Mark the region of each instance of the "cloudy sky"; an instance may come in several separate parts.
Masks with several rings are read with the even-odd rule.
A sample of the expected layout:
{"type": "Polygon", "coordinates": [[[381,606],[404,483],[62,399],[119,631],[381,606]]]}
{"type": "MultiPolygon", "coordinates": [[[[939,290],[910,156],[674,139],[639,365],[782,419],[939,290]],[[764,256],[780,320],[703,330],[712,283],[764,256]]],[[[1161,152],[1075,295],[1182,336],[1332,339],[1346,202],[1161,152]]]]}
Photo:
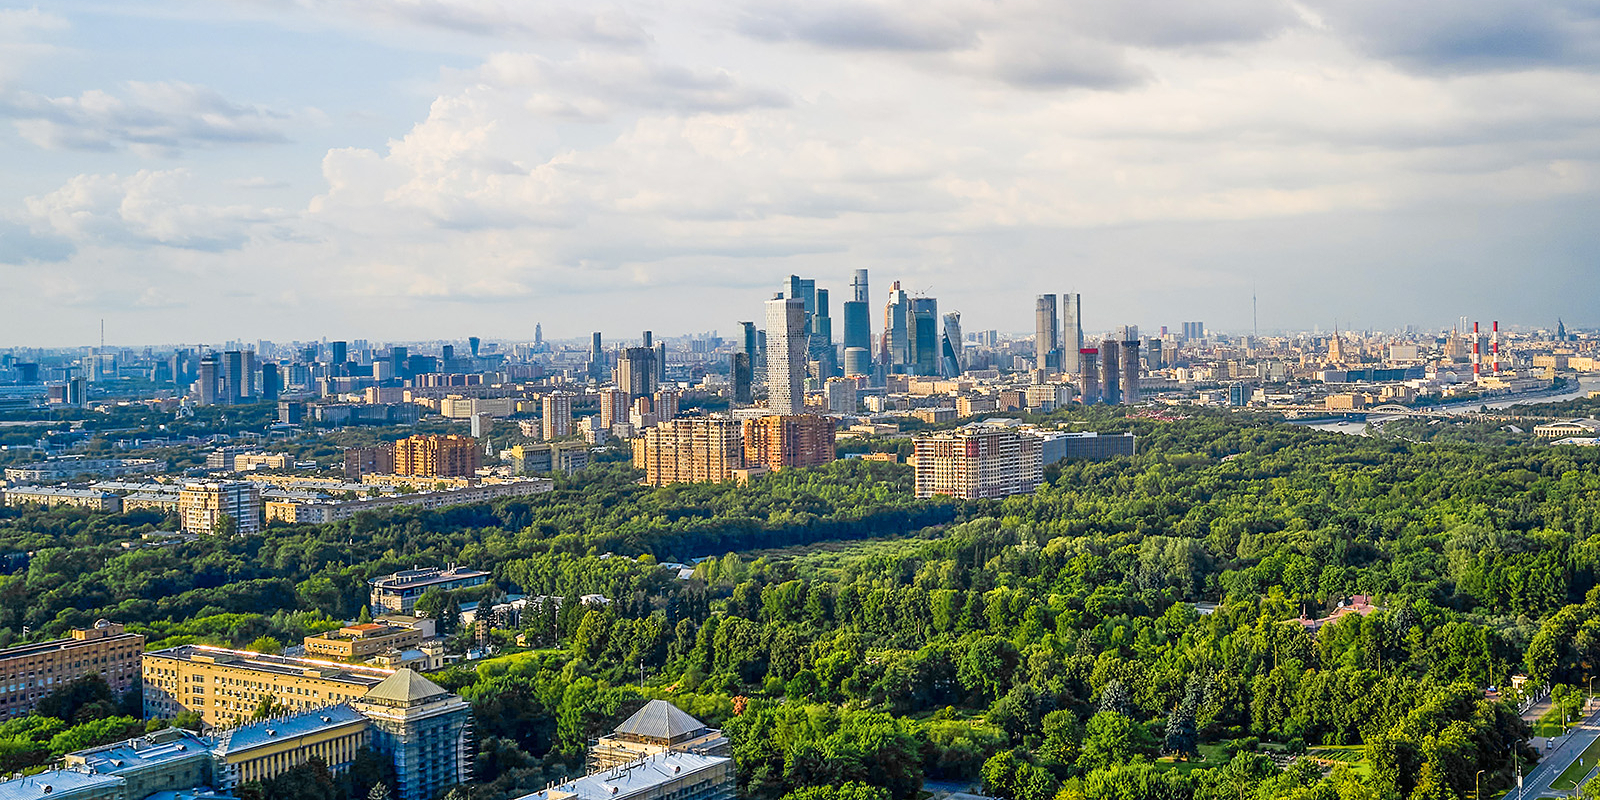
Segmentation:
{"type": "Polygon", "coordinates": [[[795,272],[844,294],[853,268],[870,268],[877,303],[894,279],[963,313],[966,329],[1028,330],[1034,293],[1081,291],[1088,329],[1205,320],[1211,328],[1248,330],[1255,289],[1261,328],[1447,326],[1460,315],[1525,325],[1600,324],[1600,6],[1591,0],[1302,0],[745,0],[658,2],[534,0],[238,0],[0,3],[0,346],[91,343],[103,317],[112,343],[197,342],[236,338],[530,338],[536,321],[553,337],[731,330],[795,272]]]}

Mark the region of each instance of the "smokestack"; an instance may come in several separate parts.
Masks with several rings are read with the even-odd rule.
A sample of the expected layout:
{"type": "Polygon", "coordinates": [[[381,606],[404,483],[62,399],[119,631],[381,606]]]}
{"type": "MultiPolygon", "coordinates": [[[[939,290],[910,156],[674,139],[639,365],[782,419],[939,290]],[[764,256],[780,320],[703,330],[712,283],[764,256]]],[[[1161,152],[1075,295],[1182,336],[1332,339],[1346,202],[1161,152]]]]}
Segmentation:
{"type": "Polygon", "coordinates": [[[1493,321],[1492,325],[1491,348],[1492,374],[1500,375],[1501,369],[1499,356],[1500,352],[1499,346],[1500,344],[1499,336],[1498,321],[1493,321]]]}
{"type": "Polygon", "coordinates": [[[1479,323],[1473,322],[1473,355],[1472,362],[1474,381],[1478,380],[1480,376],[1481,362],[1481,339],[1479,333],[1479,323]]]}

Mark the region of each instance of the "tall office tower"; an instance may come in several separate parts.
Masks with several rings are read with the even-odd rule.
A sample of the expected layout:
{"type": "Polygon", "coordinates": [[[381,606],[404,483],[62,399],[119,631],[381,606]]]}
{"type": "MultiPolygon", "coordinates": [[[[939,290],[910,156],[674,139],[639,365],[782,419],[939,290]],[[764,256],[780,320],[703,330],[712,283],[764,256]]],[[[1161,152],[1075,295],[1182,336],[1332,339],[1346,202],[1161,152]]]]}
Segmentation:
{"type": "Polygon", "coordinates": [[[1068,375],[1077,375],[1080,371],[1078,357],[1083,344],[1081,304],[1081,295],[1076,293],[1063,293],[1061,297],[1062,313],[1062,336],[1059,344],[1061,355],[1061,372],[1068,375]]]}
{"type": "Polygon", "coordinates": [[[243,402],[247,396],[245,385],[247,377],[243,351],[225,351],[222,356],[220,403],[229,405],[243,402]]]}
{"type": "Polygon", "coordinates": [[[455,435],[415,435],[394,443],[394,468],[396,474],[427,477],[473,477],[481,464],[482,452],[473,438],[455,435]]]}
{"type": "Polygon", "coordinates": [[[880,353],[880,363],[884,365],[888,373],[904,373],[909,360],[908,325],[908,314],[909,306],[905,292],[901,288],[900,283],[896,281],[892,284],[888,301],[885,307],[885,321],[883,337],[880,353]]]}
{"type": "Polygon", "coordinates": [[[600,419],[602,427],[609,431],[616,424],[629,421],[631,398],[626,390],[619,388],[608,388],[600,391],[600,419]]]}
{"type": "Polygon", "coordinates": [[[768,367],[768,408],[775,414],[796,415],[804,410],[803,382],[806,372],[807,348],[807,335],[805,327],[805,306],[802,299],[778,297],[766,302],[766,326],[769,350],[768,367]]]}
{"type": "Polygon", "coordinates": [[[1121,373],[1121,403],[1126,404],[1134,404],[1140,402],[1142,398],[1139,382],[1140,368],[1140,354],[1141,342],[1136,338],[1126,338],[1121,343],[1120,355],[1121,373]]]}
{"type": "Polygon", "coordinates": [[[944,364],[943,375],[947,377],[958,377],[965,369],[962,332],[959,312],[950,312],[943,316],[944,327],[941,346],[944,364]]]}
{"type": "Polygon", "coordinates": [[[663,340],[656,343],[654,348],[655,354],[654,359],[655,371],[655,381],[658,386],[666,382],[666,344],[663,340]]]}
{"type": "Polygon", "coordinates": [[[407,367],[408,353],[408,349],[403,346],[391,346],[389,359],[391,366],[391,375],[396,379],[403,379],[408,377],[407,367]]]}
{"type": "Polygon", "coordinates": [[[1142,351],[1150,369],[1165,369],[1164,354],[1161,339],[1152,337],[1147,337],[1143,339],[1142,351]]]}
{"type": "Polygon", "coordinates": [[[767,363],[768,359],[767,346],[767,335],[765,329],[760,329],[756,331],[757,343],[757,349],[753,364],[753,375],[756,382],[765,385],[767,378],[767,363]]]}
{"type": "Polygon", "coordinates": [[[623,350],[617,361],[616,380],[618,387],[629,393],[629,398],[647,397],[654,392],[658,385],[657,378],[658,373],[655,364],[656,351],[649,347],[634,347],[623,350]]]}
{"type": "Polygon", "coordinates": [[[754,321],[744,321],[739,323],[741,330],[741,335],[738,352],[744,352],[749,358],[748,363],[752,385],[762,382],[761,345],[760,341],[761,333],[756,329],[754,321]]]}
{"type": "Polygon", "coordinates": [[[1091,405],[1099,402],[1100,396],[1098,355],[1099,351],[1095,348],[1081,348],[1079,352],[1079,389],[1081,402],[1086,405],[1091,405]]]}
{"type": "Polygon", "coordinates": [[[836,372],[836,353],[832,336],[832,319],[829,313],[829,293],[827,289],[816,289],[815,294],[815,312],[812,316],[809,329],[810,334],[808,347],[810,360],[818,362],[821,366],[820,374],[815,377],[823,379],[833,376],[836,372]]]}
{"type": "Polygon", "coordinates": [[[1052,371],[1061,369],[1059,350],[1060,346],[1057,315],[1057,298],[1054,294],[1037,295],[1036,302],[1036,333],[1035,338],[1036,368],[1052,371]]]}
{"type": "Polygon", "coordinates": [[[844,349],[843,360],[843,371],[846,377],[868,376],[872,374],[872,362],[870,349],[863,347],[848,347],[844,349]]]}
{"type": "MultiPolygon", "coordinates": [[[[646,484],[660,486],[674,483],[723,482],[731,480],[733,471],[743,467],[742,439],[739,422],[723,416],[681,418],[647,428],[642,435],[633,439],[633,462],[635,467],[646,471],[646,484]]],[[[803,318],[803,305],[796,301],[797,317],[803,318]]]]}
{"type": "Polygon", "coordinates": [[[1120,382],[1121,376],[1119,354],[1121,345],[1113,336],[1107,335],[1102,341],[1099,348],[1101,402],[1114,405],[1121,402],[1120,382]]]}
{"type": "Polygon", "coordinates": [[[542,323],[536,323],[535,330],[534,345],[543,345],[542,328],[542,323]]]}
{"type": "Polygon", "coordinates": [[[393,800],[428,800],[441,794],[447,788],[470,780],[472,756],[471,705],[459,696],[449,692],[408,668],[401,668],[352,702],[351,706],[371,723],[372,747],[395,765],[393,800]]]}
{"type": "Polygon", "coordinates": [[[737,352],[730,355],[730,383],[732,390],[731,402],[736,406],[748,406],[753,404],[753,376],[750,364],[751,358],[747,352],[737,352]]]}
{"type": "Polygon", "coordinates": [[[788,280],[786,288],[788,297],[803,300],[808,331],[811,317],[816,313],[816,288],[814,279],[802,279],[795,275],[791,275],[788,280]]]}
{"type": "Polygon", "coordinates": [[[242,482],[192,482],[184,484],[179,494],[178,508],[182,532],[194,534],[227,533],[242,535],[260,533],[262,521],[262,501],[259,488],[252,483],[242,482]]]}
{"type": "Polygon", "coordinates": [[[332,364],[337,365],[345,364],[348,360],[348,355],[347,342],[343,341],[334,341],[329,343],[330,353],[330,360],[332,364]]]}
{"type": "Polygon", "coordinates": [[[479,356],[481,341],[480,337],[475,336],[471,336],[468,340],[471,355],[474,359],[479,356]]]}
{"type": "Polygon", "coordinates": [[[573,433],[572,414],[572,393],[556,391],[542,397],[542,426],[543,438],[548,441],[568,436],[573,433]]]}
{"type": "Polygon", "coordinates": [[[278,364],[274,362],[263,362],[261,366],[261,379],[259,399],[268,402],[276,402],[283,386],[282,379],[278,364]]]}
{"type": "Polygon", "coordinates": [[[1204,322],[1182,322],[1183,338],[1186,340],[1193,341],[1203,339],[1206,337],[1204,322]]]}
{"type": "Polygon", "coordinates": [[[450,344],[441,345],[439,359],[442,362],[448,362],[454,360],[455,352],[454,346],[450,344]]]}
{"type": "Polygon", "coordinates": [[[842,303],[843,329],[843,347],[846,352],[852,348],[861,348],[866,350],[870,356],[872,348],[872,340],[869,305],[866,301],[853,300],[842,303]]]}
{"type": "Polygon", "coordinates": [[[868,269],[855,269],[852,280],[853,300],[855,302],[867,303],[870,302],[868,280],[868,269]]]}
{"type": "Polygon", "coordinates": [[[642,346],[646,348],[653,348],[654,344],[652,331],[647,330],[642,332],[642,346]]]}
{"type": "Polygon", "coordinates": [[[743,438],[744,462],[746,467],[763,467],[775,471],[791,467],[813,467],[835,461],[835,431],[836,421],[831,417],[809,415],[772,415],[743,421],[743,438]]]}
{"type": "Polygon", "coordinates": [[[936,298],[919,297],[910,299],[908,322],[913,329],[908,336],[912,351],[908,364],[912,374],[923,376],[938,376],[940,371],[939,323],[936,298]]]}
{"type": "Polygon", "coordinates": [[[604,380],[606,376],[606,356],[603,349],[601,332],[593,332],[587,371],[590,380],[598,383],[604,380]]]}
{"type": "Polygon", "coordinates": [[[202,356],[199,367],[198,390],[199,404],[203,406],[216,405],[219,401],[219,389],[221,369],[221,359],[217,353],[213,352],[202,356]]]}
{"type": "Polygon", "coordinates": [[[681,399],[681,393],[675,389],[667,388],[660,388],[653,395],[653,409],[658,423],[671,420],[679,416],[681,399]]]}

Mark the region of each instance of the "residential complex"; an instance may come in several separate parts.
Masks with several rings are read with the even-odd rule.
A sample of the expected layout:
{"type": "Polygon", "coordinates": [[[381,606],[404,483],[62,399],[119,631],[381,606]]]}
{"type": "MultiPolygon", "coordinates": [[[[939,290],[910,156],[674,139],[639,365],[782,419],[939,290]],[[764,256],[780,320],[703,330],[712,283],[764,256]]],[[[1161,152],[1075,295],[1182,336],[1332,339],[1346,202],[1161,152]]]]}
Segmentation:
{"type": "Polygon", "coordinates": [[[759,467],[774,471],[790,467],[816,467],[835,460],[835,435],[837,422],[834,418],[815,415],[773,415],[744,420],[742,429],[744,466],[748,468],[759,467]]]}
{"type": "Polygon", "coordinates": [[[416,476],[473,477],[483,462],[479,442],[469,437],[453,435],[418,435],[399,440],[394,445],[394,473],[401,475],[416,476]]]}
{"type": "Polygon", "coordinates": [[[1004,426],[971,424],[954,430],[918,435],[915,440],[916,495],[921,498],[943,495],[963,499],[997,498],[1033,491],[1042,481],[1041,442],[1039,438],[1004,426]]]}
{"type": "Polygon", "coordinates": [[[140,669],[140,657],[145,641],[144,636],[125,632],[122,625],[101,619],[88,629],[71,629],[67,638],[0,649],[0,720],[30,714],[41,699],[60,686],[87,674],[99,675],[115,693],[124,693],[133,688],[140,669]]]}
{"type": "Polygon", "coordinates": [[[113,493],[92,489],[78,489],[36,486],[13,486],[0,491],[6,507],[40,506],[49,508],[58,507],[72,507],[104,512],[117,512],[122,510],[122,498],[113,493]]]}
{"type": "Polygon", "coordinates": [[[218,482],[187,482],[181,490],[178,500],[178,510],[183,532],[197,534],[228,532],[239,535],[259,534],[263,523],[261,492],[254,484],[240,481],[218,482]]]}
{"type": "Polygon", "coordinates": [[[648,428],[643,435],[633,440],[634,466],[645,471],[647,484],[658,486],[674,483],[724,482],[732,479],[734,470],[744,467],[739,423],[729,418],[720,416],[684,417],[648,428]]]}

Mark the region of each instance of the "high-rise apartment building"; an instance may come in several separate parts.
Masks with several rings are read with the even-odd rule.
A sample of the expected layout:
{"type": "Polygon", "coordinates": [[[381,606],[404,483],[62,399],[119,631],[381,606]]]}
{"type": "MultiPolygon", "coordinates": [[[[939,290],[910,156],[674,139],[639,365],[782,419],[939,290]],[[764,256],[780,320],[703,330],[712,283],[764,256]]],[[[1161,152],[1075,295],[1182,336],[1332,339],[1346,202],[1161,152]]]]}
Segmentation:
{"type": "Polygon", "coordinates": [[[1081,402],[1086,405],[1090,405],[1100,402],[1099,357],[1099,350],[1095,348],[1081,348],[1079,352],[1079,392],[1081,402]]]}
{"type": "Polygon", "coordinates": [[[802,299],[778,297],[766,302],[766,329],[768,336],[768,408],[775,414],[796,415],[804,409],[804,383],[808,350],[805,323],[805,306],[802,299]]]}
{"type": "Polygon", "coordinates": [[[139,674],[139,663],[145,640],[144,636],[125,632],[122,625],[100,619],[92,628],[71,630],[67,638],[21,645],[0,649],[0,686],[7,690],[0,693],[0,721],[31,714],[39,701],[56,689],[86,674],[97,674],[119,695],[132,689],[139,674]]]}
{"type": "Polygon", "coordinates": [[[681,394],[677,389],[663,388],[656,391],[651,399],[654,413],[658,422],[664,422],[675,418],[679,415],[680,409],[681,394]]]}
{"type": "Polygon", "coordinates": [[[219,396],[220,376],[222,367],[220,355],[213,352],[202,356],[199,363],[199,373],[197,384],[198,401],[200,405],[205,406],[215,405],[219,403],[219,396]]]}
{"type": "Polygon", "coordinates": [[[658,386],[658,371],[655,363],[657,352],[651,345],[624,349],[618,359],[617,365],[616,382],[618,387],[628,392],[630,399],[651,396],[658,386]]]}
{"type": "Polygon", "coordinates": [[[1128,338],[1121,342],[1120,360],[1121,370],[1121,402],[1125,404],[1134,404],[1140,402],[1142,398],[1139,380],[1141,368],[1140,354],[1141,344],[1137,338],[1128,338]]]}
{"type": "Polygon", "coordinates": [[[724,482],[732,479],[734,470],[743,468],[742,442],[739,423],[731,418],[720,416],[680,418],[651,427],[633,441],[634,466],[645,471],[647,484],[659,486],[675,483],[724,482]]]}
{"type": "Polygon", "coordinates": [[[182,531],[191,534],[231,533],[237,535],[252,535],[261,531],[263,506],[259,488],[249,482],[229,481],[187,482],[180,491],[178,505],[182,531]]]}
{"type": "Polygon", "coordinates": [[[417,435],[394,442],[394,474],[427,477],[473,477],[482,463],[482,454],[476,441],[469,437],[454,435],[417,435]]]}
{"type": "Polygon", "coordinates": [[[1041,439],[1002,426],[977,423],[953,430],[920,434],[914,439],[915,456],[916,495],[921,498],[943,495],[964,499],[998,498],[1033,491],[1042,483],[1041,439]]]}
{"type": "Polygon", "coordinates": [[[1081,295],[1077,293],[1064,293],[1060,296],[1062,317],[1062,335],[1059,344],[1061,355],[1060,372],[1069,375],[1076,375],[1082,370],[1078,358],[1083,345],[1081,295]]]}
{"type": "Polygon", "coordinates": [[[350,482],[360,482],[364,475],[373,474],[393,474],[395,470],[393,446],[385,444],[371,447],[356,447],[346,448],[344,452],[344,477],[350,482]]]}
{"type": "Polygon", "coordinates": [[[1118,340],[1109,335],[1101,341],[1099,349],[1101,402],[1114,405],[1122,403],[1120,387],[1121,375],[1119,355],[1120,345],[1118,340]]]}
{"type": "Polygon", "coordinates": [[[1060,347],[1057,314],[1057,297],[1053,294],[1047,294],[1036,297],[1036,329],[1035,340],[1036,368],[1051,371],[1060,370],[1060,347]]]}
{"type": "Polygon", "coordinates": [[[600,419],[601,425],[605,430],[609,431],[619,423],[629,422],[631,398],[626,390],[619,388],[608,388],[600,391],[600,419]]]}
{"type": "Polygon", "coordinates": [[[562,391],[556,391],[545,395],[542,399],[542,426],[543,438],[548,441],[569,436],[573,434],[572,405],[573,394],[562,391]]]}
{"type": "Polygon", "coordinates": [[[824,384],[824,393],[827,406],[830,413],[843,414],[854,414],[857,409],[857,387],[856,380],[852,378],[831,378],[824,384]]]}
{"type": "Polygon", "coordinates": [[[835,422],[834,418],[815,415],[772,415],[743,421],[744,462],[746,467],[763,467],[774,471],[790,467],[808,467],[819,466],[835,460],[835,422]]]}

